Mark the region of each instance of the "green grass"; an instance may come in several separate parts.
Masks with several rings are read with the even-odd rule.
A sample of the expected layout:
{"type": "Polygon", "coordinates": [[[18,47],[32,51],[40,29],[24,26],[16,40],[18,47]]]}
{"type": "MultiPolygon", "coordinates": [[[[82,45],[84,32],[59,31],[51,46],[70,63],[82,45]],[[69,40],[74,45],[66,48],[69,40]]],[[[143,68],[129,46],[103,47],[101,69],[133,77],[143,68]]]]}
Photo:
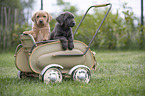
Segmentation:
{"type": "Polygon", "coordinates": [[[96,70],[95,71],[91,71],[92,76],[91,77],[91,82],[87,84],[85,83],[76,82],[69,80],[64,81],[61,83],[51,84],[47,85],[39,80],[37,79],[18,79],[17,77],[17,73],[18,71],[15,66],[15,61],[14,56],[13,58],[14,53],[1,53],[0,56],[0,96],[145,96],[145,51],[100,51],[102,52],[97,51],[96,54],[96,58],[98,62],[98,65],[96,70]]]}

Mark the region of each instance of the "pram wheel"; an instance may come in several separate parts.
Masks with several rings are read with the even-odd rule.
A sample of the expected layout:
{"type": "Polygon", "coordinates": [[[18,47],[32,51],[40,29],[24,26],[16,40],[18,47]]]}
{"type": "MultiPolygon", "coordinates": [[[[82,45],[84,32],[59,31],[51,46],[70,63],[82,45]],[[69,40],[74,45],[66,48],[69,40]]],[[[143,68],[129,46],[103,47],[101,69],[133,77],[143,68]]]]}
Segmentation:
{"type": "Polygon", "coordinates": [[[22,72],[20,71],[18,71],[18,74],[17,76],[20,80],[22,77],[22,72]]]}
{"type": "Polygon", "coordinates": [[[26,74],[19,70],[18,73],[17,77],[20,79],[22,79],[27,78],[26,74]]]}
{"type": "Polygon", "coordinates": [[[54,83],[63,81],[62,80],[62,74],[60,70],[61,69],[55,68],[48,68],[44,73],[42,76],[42,80],[47,84],[51,82],[54,83]]]}
{"type": "Polygon", "coordinates": [[[79,81],[88,83],[90,80],[91,75],[89,70],[86,68],[81,67],[76,69],[72,72],[72,79],[75,81],[79,81]]]}

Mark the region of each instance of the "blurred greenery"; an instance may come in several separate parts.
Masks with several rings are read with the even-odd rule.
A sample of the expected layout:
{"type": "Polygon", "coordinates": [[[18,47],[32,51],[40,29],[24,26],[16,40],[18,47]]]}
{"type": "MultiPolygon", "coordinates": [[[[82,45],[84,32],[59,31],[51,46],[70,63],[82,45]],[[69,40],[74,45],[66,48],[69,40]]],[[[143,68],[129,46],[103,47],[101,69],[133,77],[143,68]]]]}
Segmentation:
{"type": "MultiPolygon", "coordinates": [[[[122,6],[123,10],[122,12],[123,16],[117,11],[116,13],[110,12],[107,17],[91,46],[92,49],[107,49],[111,50],[122,49],[145,49],[145,43],[141,43],[144,45],[140,46],[141,42],[145,41],[145,32],[145,27],[140,25],[139,20],[139,18],[135,16],[132,10],[130,9],[133,9],[126,4],[128,3],[124,3],[122,6]],[[141,32],[141,28],[143,28],[144,30],[143,32],[141,32]],[[141,37],[142,35],[142,39],[141,37]]],[[[100,24],[108,9],[107,7],[104,7],[104,9],[100,8],[102,9],[96,8],[98,9],[93,9],[93,12],[89,13],[88,13],[79,29],[74,37],[75,37],[75,39],[85,42],[86,44],[90,44],[89,43],[96,31],[100,24]]],[[[84,14],[78,13],[78,9],[79,10],[76,6],[70,4],[70,2],[66,2],[63,0],[57,0],[56,6],[57,5],[63,11],[61,12],[68,11],[72,12],[75,16],[76,25],[73,29],[73,33],[74,32],[84,14]]],[[[15,46],[19,44],[19,36],[23,31],[27,30],[31,30],[31,25],[28,24],[28,22],[21,22],[21,25],[20,23],[16,24],[15,28],[12,31],[13,35],[12,33],[13,38],[11,42],[11,44],[15,46]]],[[[26,0],[17,0],[18,2],[14,4],[9,2],[14,2],[14,0],[1,0],[3,1],[0,5],[6,6],[10,6],[15,8],[26,9],[32,10],[33,6],[34,0],[29,0],[29,2],[23,2],[26,0]]],[[[54,27],[56,22],[55,18],[54,17],[50,23],[51,29],[52,31],[54,27]]],[[[54,13],[52,13],[52,17],[54,13]]],[[[1,27],[1,23],[0,25],[1,27]]]]}
{"type": "MultiPolygon", "coordinates": [[[[141,41],[140,39],[141,33],[141,28],[144,27],[140,25],[139,20],[134,14],[131,9],[133,8],[129,7],[128,7],[127,3],[125,3],[122,5],[123,11],[122,10],[123,18],[121,15],[118,11],[115,13],[110,12],[98,33],[96,37],[91,46],[92,49],[107,49],[111,50],[122,49],[145,49],[145,45],[143,42],[143,46],[140,47],[140,42],[143,41],[141,42],[145,41],[145,31],[143,31],[142,33],[143,37],[141,41]],[[135,24],[135,22],[136,21],[139,23],[135,24]]],[[[75,37],[75,39],[85,42],[86,44],[90,44],[89,43],[96,31],[104,17],[108,9],[108,8],[105,7],[103,10],[102,8],[100,9],[98,8],[93,10],[93,13],[88,13],[80,27],[74,37],[75,37]]],[[[79,10],[76,6],[72,5],[68,2],[64,2],[63,0],[57,0],[57,7],[58,5],[61,9],[62,7],[62,12],[67,11],[68,11],[72,12],[75,16],[76,25],[73,29],[73,33],[81,20],[84,14],[78,14],[78,10],[79,10]]],[[[53,23],[54,24],[55,24],[56,21],[52,21],[53,23]]],[[[54,29],[54,25],[53,25],[50,25],[53,26],[54,29]]],[[[144,29],[145,30],[145,26],[144,29]]]]}
{"type": "Polygon", "coordinates": [[[1,30],[0,35],[0,52],[3,51],[11,50],[15,47],[20,43],[19,39],[19,35],[24,31],[27,30],[31,30],[31,25],[28,24],[28,20],[30,16],[30,10],[32,10],[32,5],[33,7],[34,0],[26,0],[28,1],[24,0],[0,0],[0,30],[1,30]]]}
{"type": "MultiPolygon", "coordinates": [[[[130,10],[131,8],[127,6],[127,3],[124,3],[122,7],[123,7],[124,11],[122,11],[122,12],[124,16],[123,17],[119,14],[118,10],[114,15],[111,11],[109,14],[102,26],[94,41],[93,40],[92,48],[107,49],[112,49],[110,50],[117,49],[145,49],[145,43],[142,44],[144,44],[141,48],[140,46],[141,26],[139,22],[139,18],[135,17],[134,13],[130,10]],[[139,24],[134,24],[135,22],[136,20],[138,23],[139,24]]],[[[82,41],[88,44],[92,38],[104,17],[107,12],[108,8],[101,9],[97,8],[98,9],[94,9],[94,13],[88,14],[82,24],[77,33],[77,36],[74,38],[82,41]]],[[[75,20],[77,24],[78,25],[83,15],[78,15],[80,16],[76,16],[75,20]]],[[[145,41],[145,28],[144,26],[144,30],[142,33],[143,36],[142,41],[145,41]]],[[[75,29],[77,26],[74,28],[75,29]]]]}

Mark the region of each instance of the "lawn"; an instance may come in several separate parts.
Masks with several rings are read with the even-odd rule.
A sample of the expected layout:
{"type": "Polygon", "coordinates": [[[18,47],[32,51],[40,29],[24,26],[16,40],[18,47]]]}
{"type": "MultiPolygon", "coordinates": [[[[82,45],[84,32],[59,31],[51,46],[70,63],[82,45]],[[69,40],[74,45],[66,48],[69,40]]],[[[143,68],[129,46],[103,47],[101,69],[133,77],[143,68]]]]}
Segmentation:
{"type": "Polygon", "coordinates": [[[38,79],[19,79],[17,78],[17,74],[18,70],[16,69],[15,64],[14,53],[9,52],[0,54],[0,96],[145,96],[145,51],[96,51],[96,56],[95,54],[98,63],[97,68],[95,71],[91,71],[91,82],[87,84],[85,83],[75,82],[71,80],[64,80],[63,82],[59,83],[46,85],[46,84],[42,82],[38,79]]]}

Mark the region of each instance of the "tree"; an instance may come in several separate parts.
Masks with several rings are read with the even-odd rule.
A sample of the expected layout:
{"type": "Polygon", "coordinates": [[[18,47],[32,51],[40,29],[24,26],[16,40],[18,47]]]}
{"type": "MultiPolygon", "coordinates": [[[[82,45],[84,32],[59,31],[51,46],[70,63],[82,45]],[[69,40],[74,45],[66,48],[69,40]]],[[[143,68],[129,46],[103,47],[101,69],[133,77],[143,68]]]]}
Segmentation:
{"type": "Polygon", "coordinates": [[[57,5],[61,7],[62,7],[62,11],[69,11],[74,14],[76,15],[78,14],[76,14],[78,10],[76,6],[71,5],[69,2],[65,2],[62,0],[57,0],[57,5]]]}
{"type": "MultiPolygon", "coordinates": [[[[24,14],[24,10],[27,8],[32,8],[32,5],[34,0],[29,0],[26,5],[27,5],[29,6],[25,6],[25,0],[1,0],[0,3],[0,9],[1,7],[0,14],[1,14],[0,17],[0,31],[1,29],[0,36],[0,49],[4,49],[3,50],[11,48],[11,46],[13,46],[14,44],[14,46],[18,44],[19,38],[18,39],[20,32],[22,33],[25,29],[23,25],[27,25],[27,22],[29,22],[25,20],[27,20],[24,14]]],[[[29,26],[25,27],[28,28],[29,28],[29,26]]]]}

